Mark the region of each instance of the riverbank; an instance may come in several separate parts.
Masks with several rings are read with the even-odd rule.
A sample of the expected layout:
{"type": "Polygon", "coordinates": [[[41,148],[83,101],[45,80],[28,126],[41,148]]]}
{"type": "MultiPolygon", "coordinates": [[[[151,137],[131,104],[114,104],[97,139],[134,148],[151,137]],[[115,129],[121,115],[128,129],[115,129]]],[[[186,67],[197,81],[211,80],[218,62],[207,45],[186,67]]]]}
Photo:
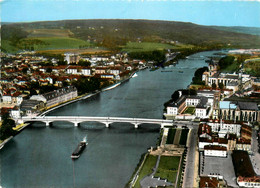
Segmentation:
{"type": "MultiPolygon", "coordinates": [[[[158,126],[144,124],[138,129],[134,129],[132,125],[126,124],[113,124],[109,130],[102,125],[94,123],[82,123],[80,127],[75,128],[71,123],[63,121],[64,122],[55,122],[52,127],[47,128],[41,123],[35,123],[32,127],[30,126],[25,129],[16,137],[1,151],[4,157],[2,159],[2,171],[6,171],[12,167],[14,163],[18,165],[12,171],[2,174],[2,186],[7,187],[14,187],[19,184],[22,187],[34,187],[36,181],[38,186],[45,187],[73,187],[72,170],[72,165],[75,164],[75,187],[123,187],[129,181],[142,154],[147,152],[147,148],[151,146],[155,147],[159,136],[158,126]],[[86,149],[79,160],[72,164],[70,156],[77,143],[87,134],[90,142],[87,151],[86,149]],[[19,175],[25,171],[30,175],[25,179],[19,175]],[[107,174],[104,170],[104,166],[112,172],[107,174]],[[24,152],[26,148],[34,148],[31,150],[24,152]],[[63,173],[59,176],[54,176],[58,173],[63,173]],[[37,175],[41,173],[41,178],[37,175]],[[13,177],[17,178],[13,182],[13,177]]],[[[163,73],[160,71],[152,71],[146,70],[138,72],[138,76],[112,90],[101,93],[95,97],[77,102],[60,108],[51,112],[46,115],[53,116],[59,115],[66,116],[88,116],[144,118],[161,118],[164,100],[170,98],[173,91],[183,88],[189,85],[195,70],[199,67],[203,67],[205,62],[197,58],[182,60],[174,67],[168,69],[174,69],[172,73],[163,73]],[[179,74],[178,69],[183,69],[185,73],[179,74]]],[[[210,55],[208,53],[194,55],[197,57],[210,55]]]]}
{"type": "Polygon", "coordinates": [[[14,136],[10,136],[10,137],[4,140],[0,145],[0,150],[3,148],[6,143],[10,141],[13,137],[14,136]]]}
{"type": "Polygon", "coordinates": [[[87,99],[96,95],[102,92],[113,89],[117,87],[123,83],[127,81],[132,78],[133,75],[137,72],[139,71],[134,71],[130,76],[125,79],[122,80],[105,88],[104,88],[99,91],[93,92],[95,93],[90,93],[84,94],[75,98],[60,104],[58,104],[44,111],[39,114],[38,115],[38,116],[42,116],[50,112],[59,108],[75,102],[82,100],[87,99]],[[107,89],[110,88],[112,89],[107,89]]]}

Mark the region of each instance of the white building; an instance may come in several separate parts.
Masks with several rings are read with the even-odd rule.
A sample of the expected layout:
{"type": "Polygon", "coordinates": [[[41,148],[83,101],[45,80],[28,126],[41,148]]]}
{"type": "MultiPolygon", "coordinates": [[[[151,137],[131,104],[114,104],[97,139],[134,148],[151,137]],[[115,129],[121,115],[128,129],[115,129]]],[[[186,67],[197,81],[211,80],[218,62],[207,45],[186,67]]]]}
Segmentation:
{"type": "Polygon", "coordinates": [[[245,187],[250,188],[248,187],[256,188],[260,188],[260,178],[258,176],[252,177],[243,177],[239,176],[237,179],[237,183],[239,186],[240,187],[245,187]]]}
{"type": "Polygon", "coordinates": [[[82,68],[81,70],[81,74],[87,76],[91,76],[91,69],[87,68],[82,68]]]}
{"type": "Polygon", "coordinates": [[[207,156],[222,157],[227,157],[227,148],[223,146],[211,145],[206,145],[204,148],[204,155],[207,156]]]}

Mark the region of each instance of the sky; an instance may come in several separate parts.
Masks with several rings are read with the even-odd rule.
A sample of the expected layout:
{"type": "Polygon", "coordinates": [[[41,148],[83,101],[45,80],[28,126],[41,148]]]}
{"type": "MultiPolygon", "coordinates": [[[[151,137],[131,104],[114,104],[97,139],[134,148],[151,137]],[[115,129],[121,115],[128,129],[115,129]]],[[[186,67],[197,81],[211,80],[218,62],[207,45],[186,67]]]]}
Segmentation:
{"type": "Polygon", "coordinates": [[[1,22],[21,22],[44,21],[56,20],[75,19],[138,19],[163,20],[189,22],[202,25],[236,26],[260,27],[260,0],[0,0],[1,6],[1,22]]]}

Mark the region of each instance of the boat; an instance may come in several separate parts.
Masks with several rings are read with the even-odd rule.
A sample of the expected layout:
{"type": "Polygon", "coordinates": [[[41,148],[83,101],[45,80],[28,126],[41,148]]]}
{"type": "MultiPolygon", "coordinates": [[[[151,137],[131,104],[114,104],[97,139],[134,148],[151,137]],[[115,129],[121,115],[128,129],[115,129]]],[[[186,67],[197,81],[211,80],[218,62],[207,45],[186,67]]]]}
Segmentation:
{"type": "Polygon", "coordinates": [[[134,73],[131,78],[132,78],[139,76],[135,73],[134,73]]]}
{"type": "Polygon", "coordinates": [[[84,139],[79,143],[77,147],[74,151],[71,156],[72,159],[78,159],[88,143],[87,144],[87,139],[85,136],[84,139]]]}
{"type": "Polygon", "coordinates": [[[121,84],[120,82],[118,83],[113,85],[102,90],[102,91],[106,91],[114,88],[121,84]]]}
{"type": "Polygon", "coordinates": [[[178,71],[179,73],[183,73],[183,71],[178,71]]]}
{"type": "Polygon", "coordinates": [[[163,70],[160,72],[174,72],[171,70],[163,70]]]}

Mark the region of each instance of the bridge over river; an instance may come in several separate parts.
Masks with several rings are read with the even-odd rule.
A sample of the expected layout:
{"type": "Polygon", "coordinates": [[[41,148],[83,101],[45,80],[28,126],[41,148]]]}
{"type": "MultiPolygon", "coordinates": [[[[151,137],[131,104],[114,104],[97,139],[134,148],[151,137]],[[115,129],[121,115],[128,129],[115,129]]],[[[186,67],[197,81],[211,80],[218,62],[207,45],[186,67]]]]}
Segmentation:
{"type": "Polygon", "coordinates": [[[97,122],[105,124],[106,127],[109,127],[110,124],[115,123],[128,123],[133,124],[136,129],[141,124],[159,124],[162,128],[165,126],[171,126],[173,125],[173,121],[171,120],[157,119],[137,118],[114,117],[100,117],[80,116],[38,116],[36,117],[22,117],[22,121],[23,123],[30,122],[44,122],[48,127],[52,122],[59,121],[65,121],[70,122],[74,124],[74,126],[78,126],[80,123],[85,122],[97,122]]]}

